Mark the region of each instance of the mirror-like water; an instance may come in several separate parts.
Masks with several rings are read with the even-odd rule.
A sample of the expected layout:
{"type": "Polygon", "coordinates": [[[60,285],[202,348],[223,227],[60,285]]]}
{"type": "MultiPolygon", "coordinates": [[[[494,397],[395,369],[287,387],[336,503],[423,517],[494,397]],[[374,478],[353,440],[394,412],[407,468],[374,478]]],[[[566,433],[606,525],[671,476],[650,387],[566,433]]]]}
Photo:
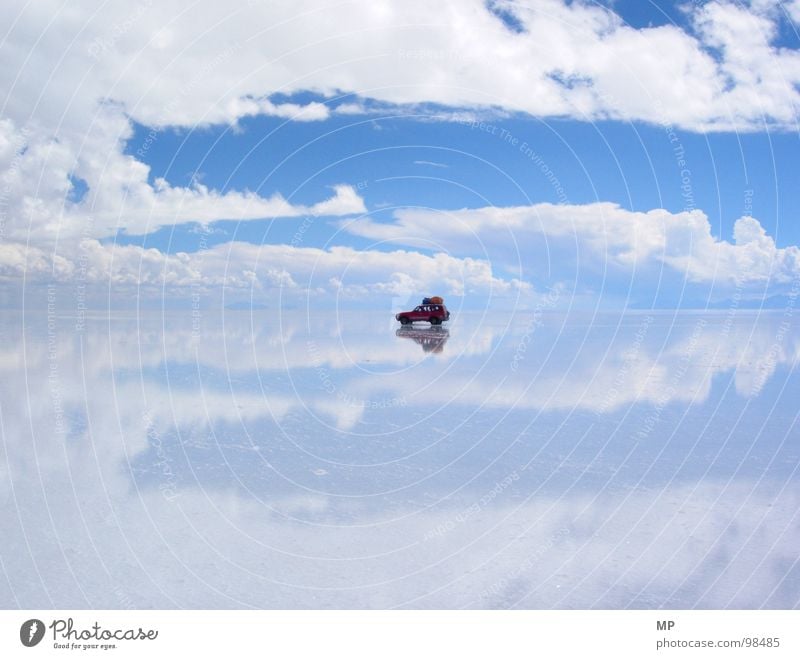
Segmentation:
{"type": "Polygon", "coordinates": [[[0,432],[0,522],[3,539],[0,606],[28,608],[221,607],[308,608],[795,607],[800,596],[798,438],[800,326],[780,313],[691,313],[459,315],[443,327],[400,328],[388,314],[227,312],[217,319],[151,312],[85,319],[6,313],[0,327],[0,432]]]}

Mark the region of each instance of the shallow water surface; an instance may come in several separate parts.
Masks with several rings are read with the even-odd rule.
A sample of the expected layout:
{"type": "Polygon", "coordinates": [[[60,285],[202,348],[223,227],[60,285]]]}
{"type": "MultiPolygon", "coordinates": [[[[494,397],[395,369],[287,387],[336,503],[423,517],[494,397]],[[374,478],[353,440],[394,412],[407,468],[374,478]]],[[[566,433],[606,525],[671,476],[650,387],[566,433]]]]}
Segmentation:
{"type": "Polygon", "coordinates": [[[7,313],[0,322],[0,414],[3,448],[0,458],[0,605],[6,608],[239,608],[455,608],[796,607],[800,598],[798,432],[800,325],[785,313],[686,313],[457,315],[444,326],[401,328],[387,313],[258,312],[193,318],[189,313],[148,312],[76,318],[7,313]]]}

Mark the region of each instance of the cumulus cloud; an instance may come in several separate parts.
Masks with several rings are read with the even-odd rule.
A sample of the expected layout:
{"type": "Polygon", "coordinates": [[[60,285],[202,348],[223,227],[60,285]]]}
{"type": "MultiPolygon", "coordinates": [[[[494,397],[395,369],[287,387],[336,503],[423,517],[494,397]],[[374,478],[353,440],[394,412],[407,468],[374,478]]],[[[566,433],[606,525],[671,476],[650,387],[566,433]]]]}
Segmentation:
{"type": "Polygon", "coordinates": [[[268,115],[280,117],[297,121],[315,121],[327,119],[331,114],[328,106],[319,102],[312,102],[304,105],[293,103],[283,103],[275,104],[267,98],[256,99],[249,97],[232,99],[226,106],[231,119],[237,119],[248,116],[268,115]]]}
{"type": "Polygon", "coordinates": [[[452,295],[506,296],[532,291],[532,286],[517,279],[496,276],[487,261],[468,257],[458,258],[442,253],[431,255],[402,250],[391,251],[361,250],[339,246],[326,249],[285,245],[258,245],[240,242],[225,243],[196,253],[166,254],[154,248],[146,249],[133,245],[121,246],[85,239],[76,250],[67,255],[57,254],[36,247],[0,246],[0,274],[7,278],[25,277],[31,283],[39,281],[76,282],[120,286],[202,290],[221,287],[262,291],[281,290],[287,296],[309,295],[319,297],[336,296],[344,300],[365,300],[371,296],[407,298],[418,291],[435,290],[452,295]]]}
{"type": "MultiPolygon", "coordinates": [[[[362,250],[339,246],[324,249],[286,245],[257,245],[233,241],[196,253],[166,254],[156,249],[106,244],[85,237],[76,248],[67,243],[57,249],[10,243],[0,245],[0,275],[9,280],[24,275],[30,281],[81,279],[89,283],[176,288],[217,286],[263,290],[281,289],[286,295],[336,295],[353,300],[377,296],[405,299],[418,290],[440,290],[451,295],[532,296],[535,282],[592,290],[596,293],[618,290],[636,281],[645,286],[665,284],[668,278],[729,294],[733,290],[781,293],[800,287],[800,249],[796,246],[778,247],[755,217],[743,217],[735,222],[732,241],[713,236],[707,216],[700,210],[672,213],[661,208],[646,212],[629,211],[611,203],[560,205],[544,203],[517,207],[490,207],[449,211],[413,208],[397,210],[389,223],[365,217],[340,222],[343,229],[354,236],[420,249],[362,250]]],[[[351,187],[339,186],[333,198],[310,207],[290,207],[283,199],[255,202],[242,194],[220,199],[201,187],[194,188],[186,207],[196,204],[198,219],[211,219],[220,208],[253,205],[265,211],[270,203],[273,211],[330,214],[334,208],[356,210],[361,202],[351,187]]],[[[148,216],[142,218],[143,228],[152,229],[148,216]]]]}
{"type": "Polygon", "coordinates": [[[232,219],[240,221],[265,218],[330,215],[337,216],[367,212],[364,202],[352,186],[343,184],[334,186],[334,196],[310,206],[290,204],[279,192],[267,198],[252,192],[233,191],[222,194],[195,181],[190,187],[173,187],[165,179],[157,179],[153,188],[145,184],[139,191],[140,195],[130,206],[126,203],[120,219],[128,233],[148,233],[162,226],[167,226],[189,221],[194,221],[206,223],[221,219],[232,219]]]}
{"type": "Polygon", "coordinates": [[[68,99],[77,106],[105,97],[119,101],[136,120],[154,126],[224,123],[261,113],[302,120],[325,119],[331,111],[323,105],[275,102],[270,95],[310,91],[330,95],[343,91],[388,104],[436,103],[453,107],[499,107],[538,116],[607,117],[658,122],[665,120],[692,130],[760,128],[765,122],[795,125],[800,63],[797,51],[775,45],[781,20],[798,16],[797,3],[787,3],[782,13],[777,2],[738,3],[716,0],[686,8],[687,25],[665,25],[636,29],[599,3],[546,0],[528,5],[504,0],[489,5],[482,0],[451,0],[433,4],[419,0],[341,4],[320,0],[306,0],[288,5],[255,2],[234,12],[205,1],[189,15],[175,2],[104,6],[96,12],[57,12],[45,4],[15,3],[6,10],[16,21],[4,44],[4,88],[15,90],[9,116],[31,115],[61,117],[68,99]],[[513,17],[513,31],[499,15],[513,17]]]}
{"type": "Polygon", "coordinates": [[[58,240],[74,240],[89,237],[104,238],[122,229],[131,234],[145,234],[159,228],[193,221],[207,223],[223,219],[243,221],[265,218],[284,218],[327,215],[340,216],[366,212],[364,201],[352,186],[345,184],[334,185],[332,196],[310,205],[292,203],[278,192],[266,197],[256,192],[233,190],[223,193],[195,181],[186,187],[174,186],[161,177],[149,183],[150,167],[135,157],[121,152],[132,133],[130,123],[115,106],[106,106],[97,110],[97,124],[79,145],[79,136],[54,137],[39,130],[18,127],[10,120],[0,121],[0,169],[3,170],[2,238],[19,243],[51,244],[58,240]],[[69,200],[77,179],[83,180],[88,188],[80,201],[69,200]]]}
{"type": "MultiPolygon", "coordinates": [[[[10,27],[1,45],[0,89],[6,90],[0,134],[2,273],[48,267],[37,251],[70,252],[65,243],[110,236],[121,230],[136,234],[183,222],[364,213],[366,205],[353,188],[339,184],[331,197],[309,205],[295,204],[277,192],[266,195],[247,190],[215,191],[197,182],[183,188],[159,179],[151,185],[146,153],[125,153],[134,121],[153,128],[234,125],[243,117],[266,114],[292,121],[322,121],[334,114],[370,112],[370,108],[395,108],[408,112],[436,103],[438,120],[460,120],[477,112],[518,112],[538,117],[607,118],[670,124],[690,130],[762,130],[765,125],[794,128],[800,91],[800,52],[777,45],[782,21],[798,18],[797,2],[780,5],[766,0],[738,3],[716,0],[686,8],[686,24],[634,29],[606,8],[593,3],[544,0],[528,6],[500,0],[490,7],[482,0],[334,3],[323,0],[303,0],[294,4],[252,3],[233,12],[218,4],[202,2],[189,13],[176,3],[106,4],[95,12],[57,10],[46,3],[11,3],[6,9],[10,27]],[[312,92],[330,101],[296,101],[303,92],[312,92]],[[76,199],[76,181],[87,189],[76,199]]],[[[729,276],[742,267],[748,279],[787,278],[797,266],[796,249],[781,250],[745,222],[734,245],[713,239],[701,214],[627,216],[609,206],[607,228],[637,236],[604,235],[576,209],[571,223],[588,233],[576,241],[606,264],[626,267],[653,258],[699,282],[729,276]],[[692,249],[680,246],[691,238],[692,249]]],[[[547,235],[561,235],[544,207],[540,208],[547,235]]],[[[358,222],[351,228],[378,234],[378,225],[358,222]]],[[[65,263],[50,258],[58,273],[70,271],[69,254],[65,263]]],[[[486,223],[474,212],[459,217],[486,223]]]]}
{"type": "Polygon", "coordinates": [[[797,25],[800,25],[800,0],[791,0],[783,4],[783,7],[790,17],[793,22],[797,25]]]}
{"type": "Polygon", "coordinates": [[[446,211],[423,209],[404,209],[396,211],[392,222],[380,223],[368,218],[361,218],[341,224],[348,232],[368,238],[418,246],[440,245],[460,254],[487,253],[494,264],[522,268],[527,274],[548,272],[555,278],[577,275],[597,281],[599,275],[615,278],[666,270],[693,283],[744,286],[762,284],[787,285],[800,279],[800,250],[795,245],[780,249],[755,218],[743,216],[735,224],[733,243],[714,237],[707,216],[700,210],[672,213],[663,209],[641,212],[629,211],[609,202],[580,205],[558,205],[542,203],[518,207],[492,207],[446,211]]]}

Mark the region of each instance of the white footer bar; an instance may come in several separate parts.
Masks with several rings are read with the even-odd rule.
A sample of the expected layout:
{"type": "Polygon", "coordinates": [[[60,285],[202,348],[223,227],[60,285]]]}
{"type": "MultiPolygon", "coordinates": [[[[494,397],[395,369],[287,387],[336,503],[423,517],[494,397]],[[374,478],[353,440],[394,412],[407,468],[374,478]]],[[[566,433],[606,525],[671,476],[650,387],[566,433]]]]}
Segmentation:
{"type": "Polygon", "coordinates": [[[31,611],[0,611],[0,657],[134,657],[159,658],[220,656],[233,658],[260,657],[345,657],[349,659],[473,658],[604,657],[624,658],[659,657],[800,657],[800,613],[792,611],[268,611],[31,611]]]}

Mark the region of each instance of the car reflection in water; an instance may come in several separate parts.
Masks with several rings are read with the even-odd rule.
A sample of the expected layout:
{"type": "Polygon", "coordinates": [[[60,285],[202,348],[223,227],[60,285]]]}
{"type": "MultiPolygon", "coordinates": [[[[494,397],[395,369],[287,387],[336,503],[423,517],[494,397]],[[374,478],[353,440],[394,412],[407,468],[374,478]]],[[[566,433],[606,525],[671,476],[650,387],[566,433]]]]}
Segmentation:
{"type": "Polygon", "coordinates": [[[410,339],[422,346],[423,351],[427,353],[441,353],[450,336],[448,329],[436,325],[424,328],[403,327],[396,330],[396,336],[410,339]]]}

